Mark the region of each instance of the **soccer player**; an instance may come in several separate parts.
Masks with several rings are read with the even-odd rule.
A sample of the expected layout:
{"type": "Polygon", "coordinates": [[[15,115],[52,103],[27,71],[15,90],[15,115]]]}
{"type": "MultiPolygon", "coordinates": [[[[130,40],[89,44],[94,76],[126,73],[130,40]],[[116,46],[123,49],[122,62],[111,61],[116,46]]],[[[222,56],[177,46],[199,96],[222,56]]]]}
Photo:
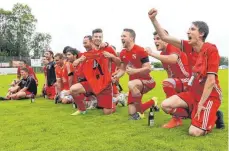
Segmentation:
{"type": "Polygon", "coordinates": [[[184,108],[189,109],[191,116],[191,125],[189,129],[189,134],[193,136],[199,136],[204,135],[211,131],[215,124],[215,122],[217,127],[222,124],[222,116],[216,116],[217,111],[220,106],[222,98],[221,90],[219,86],[218,75],[217,75],[220,58],[216,46],[213,44],[205,42],[209,31],[208,25],[202,21],[194,21],[189,29],[187,33],[188,37],[188,41],[184,40],[180,40],[173,37],[165,33],[158,22],[156,18],[157,10],[153,8],[148,13],[150,19],[156,30],[158,34],[162,40],[175,46],[179,48],[186,53],[189,59],[192,69],[192,76],[187,84],[190,86],[188,91],[177,94],[170,97],[163,101],[161,106],[164,111],[171,114],[175,113],[177,108],[181,107],[184,108]]]}
{"type": "Polygon", "coordinates": [[[155,82],[151,77],[149,73],[151,72],[151,67],[149,61],[148,55],[144,50],[144,48],[139,46],[135,44],[135,39],[136,35],[134,30],[130,29],[124,29],[122,35],[121,34],[121,39],[123,46],[124,49],[121,51],[120,56],[122,63],[120,67],[120,71],[115,75],[113,77],[113,81],[117,80],[118,79],[123,76],[125,72],[129,75],[129,79],[128,86],[129,90],[128,101],[128,112],[130,116],[129,120],[138,120],[142,118],[144,117],[142,116],[141,116],[148,108],[156,106],[156,100],[151,99],[147,102],[143,104],[141,102],[143,94],[144,94],[151,90],[155,87],[155,82]]]}
{"type": "Polygon", "coordinates": [[[42,94],[44,98],[46,97],[46,93],[47,81],[47,71],[46,67],[49,62],[48,61],[46,57],[44,56],[43,55],[42,61],[43,65],[44,65],[42,69],[44,73],[44,79],[45,77],[44,82],[44,84],[42,90],[42,94]]]}
{"type": "MultiPolygon", "coordinates": [[[[187,90],[187,84],[191,74],[189,68],[187,55],[183,52],[182,53],[179,49],[172,45],[162,41],[157,32],[153,32],[154,38],[154,42],[156,47],[158,51],[161,51],[160,55],[156,53],[151,50],[152,49],[147,49],[148,54],[153,57],[161,61],[165,70],[167,71],[168,78],[163,81],[163,89],[166,95],[166,99],[178,93],[183,92],[187,90]]],[[[166,124],[162,126],[165,128],[173,128],[182,125],[182,121],[181,117],[176,116],[172,116],[174,117],[166,124]]],[[[183,116],[186,117],[187,113],[185,109],[180,108],[180,109],[176,111],[179,112],[181,116],[184,112],[183,116]]],[[[168,34],[167,30],[165,32],[168,34]]]]}
{"type": "Polygon", "coordinates": [[[60,53],[56,53],[58,54],[55,54],[54,59],[56,64],[55,68],[56,78],[57,79],[56,86],[57,90],[56,88],[58,94],[60,94],[58,99],[60,99],[57,101],[63,102],[61,103],[66,104],[72,102],[73,98],[71,96],[67,95],[65,97],[65,93],[68,89],[69,91],[69,86],[68,82],[64,83],[63,82],[63,78],[64,62],[64,55],[60,53]]]}
{"type": "Polygon", "coordinates": [[[33,77],[29,75],[29,70],[26,68],[21,68],[20,71],[22,79],[20,81],[17,86],[16,86],[12,89],[10,89],[10,93],[12,94],[7,95],[6,99],[11,99],[16,100],[24,98],[29,98],[33,95],[36,95],[37,93],[37,86],[36,82],[33,77]]]}
{"type": "Polygon", "coordinates": [[[88,35],[84,37],[83,41],[83,45],[87,52],[88,51],[92,50],[92,36],[90,35],[88,35]]]}
{"type": "Polygon", "coordinates": [[[56,78],[55,67],[54,56],[53,52],[49,50],[50,51],[46,51],[44,54],[44,55],[47,59],[49,63],[48,63],[46,67],[47,79],[47,87],[46,89],[47,97],[52,100],[55,98],[56,92],[55,88],[56,78]]]}
{"type": "MultiPolygon", "coordinates": [[[[74,85],[70,88],[71,93],[75,96],[79,94],[91,94],[95,93],[94,91],[96,90],[101,91],[96,95],[98,102],[98,106],[102,108],[103,108],[103,113],[106,115],[115,112],[115,110],[112,101],[112,86],[111,81],[109,83],[109,78],[111,79],[111,69],[108,69],[107,63],[110,64],[110,60],[111,61],[115,62],[118,66],[120,64],[120,60],[116,55],[113,49],[110,46],[100,49],[102,44],[103,34],[101,29],[94,29],[92,33],[93,50],[90,51],[81,56],[80,58],[76,60],[79,63],[83,63],[83,68],[85,78],[86,81],[81,82],[74,85]],[[107,79],[107,86],[103,85],[104,83],[101,85],[92,84],[93,82],[101,81],[101,79],[107,79]],[[102,54],[103,55],[97,58],[93,58],[94,55],[100,55],[102,54]],[[96,77],[92,76],[90,78],[90,75],[95,75],[96,73],[96,77]],[[101,71],[100,69],[104,69],[106,71],[101,71]],[[92,69],[91,65],[95,66],[92,69]],[[88,80],[92,81],[92,83],[91,84],[88,80]],[[102,92],[101,88],[103,88],[102,92]],[[107,58],[109,59],[104,59],[107,58]],[[84,61],[87,60],[86,62],[84,61]],[[97,81],[96,80],[97,77],[97,81]]],[[[84,113],[85,115],[85,109],[84,111],[80,110],[79,110],[71,115],[76,115],[84,113]]]]}
{"type": "Polygon", "coordinates": [[[21,60],[20,65],[17,70],[17,80],[16,80],[10,85],[14,86],[20,81],[21,77],[21,71],[20,73],[21,68],[27,68],[29,71],[29,75],[34,78],[37,84],[38,84],[38,80],[34,71],[32,67],[29,66],[25,60],[21,60]]]}
{"type": "Polygon", "coordinates": [[[63,50],[64,59],[68,58],[66,57],[67,49],[72,48],[69,46],[65,46],[63,50]]]}

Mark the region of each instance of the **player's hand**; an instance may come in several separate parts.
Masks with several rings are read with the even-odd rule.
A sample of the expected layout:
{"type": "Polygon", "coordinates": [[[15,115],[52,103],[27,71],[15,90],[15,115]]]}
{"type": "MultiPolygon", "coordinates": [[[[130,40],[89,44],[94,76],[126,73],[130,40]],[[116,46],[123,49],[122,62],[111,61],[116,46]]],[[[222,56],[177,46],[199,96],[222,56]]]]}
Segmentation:
{"type": "Polygon", "coordinates": [[[137,73],[137,70],[128,66],[126,68],[126,73],[129,75],[133,75],[137,73]]]}
{"type": "Polygon", "coordinates": [[[145,52],[149,53],[147,54],[151,56],[152,54],[153,53],[151,48],[150,47],[146,47],[145,49],[144,47],[145,52]]]}
{"type": "Polygon", "coordinates": [[[114,56],[114,55],[106,51],[103,52],[104,57],[109,58],[113,58],[114,56]]]}
{"type": "Polygon", "coordinates": [[[108,43],[104,42],[106,43],[101,43],[99,47],[99,49],[102,49],[108,46],[108,43]]]}
{"type": "Polygon", "coordinates": [[[194,117],[195,119],[196,117],[199,121],[200,117],[200,114],[202,110],[206,110],[206,109],[203,105],[199,103],[198,106],[198,108],[196,113],[194,117]]]}
{"type": "Polygon", "coordinates": [[[158,11],[154,8],[152,8],[148,13],[148,15],[151,21],[153,21],[156,17],[158,11]]]}
{"type": "Polygon", "coordinates": [[[80,62],[84,62],[86,59],[86,58],[83,54],[79,59],[80,62]]]}
{"type": "Polygon", "coordinates": [[[83,54],[81,57],[73,62],[73,66],[75,67],[79,65],[80,62],[84,62],[86,59],[86,58],[83,54]]]}
{"type": "Polygon", "coordinates": [[[115,76],[113,76],[111,77],[112,83],[117,83],[115,82],[119,79],[115,76]]]}

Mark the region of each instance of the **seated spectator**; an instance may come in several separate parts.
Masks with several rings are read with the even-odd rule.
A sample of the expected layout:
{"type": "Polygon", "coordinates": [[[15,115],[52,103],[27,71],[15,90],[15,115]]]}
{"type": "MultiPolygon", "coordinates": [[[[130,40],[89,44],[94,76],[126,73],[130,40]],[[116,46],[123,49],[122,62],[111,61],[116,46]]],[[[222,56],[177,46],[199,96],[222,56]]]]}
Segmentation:
{"type": "Polygon", "coordinates": [[[37,93],[37,86],[36,82],[33,77],[29,75],[29,70],[27,68],[23,68],[21,69],[20,70],[20,71],[22,78],[19,83],[15,86],[10,88],[8,93],[6,97],[6,99],[9,99],[16,100],[24,98],[31,98],[32,95],[36,95],[37,93]]]}

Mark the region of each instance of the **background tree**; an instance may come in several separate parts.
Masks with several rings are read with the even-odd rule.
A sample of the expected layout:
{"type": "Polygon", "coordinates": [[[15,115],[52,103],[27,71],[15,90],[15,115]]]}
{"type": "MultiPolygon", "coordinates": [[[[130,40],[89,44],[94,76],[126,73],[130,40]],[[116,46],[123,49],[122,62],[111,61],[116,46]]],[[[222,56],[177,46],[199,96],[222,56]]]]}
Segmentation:
{"type": "Polygon", "coordinates": [[[31,43],[31,50],[33,54],[34,57],[39,58],[43,55],[45,50],[49,50],[50,49],[50,45],[49,47],[51,40],[51,35],[46,33],[41,33],[37,32],[33,35],[33,39],[31,43]]]}
{"type": "Polygon", "coordinates": [[[33,14],[31,12],[31,8],[27,5],[18,3],[13,6],[13,8],[11,11],[7,11],[3,9],[0,9],[0,55],[5,56],[21,56],[25,57],[32,53],[36,56],[41,56],[39,52],[41,51],[41,54],[45,49],[49,49],[49,45],[51,41],[51,36],[50,34],[40,33],[35,33],[36,26],[37,20],[33,14]]]}
{"type": "Polygon", "coordinates": [[[228,57],[222,56],[220,58],[220,65],[227,65],[228,67],[228,57]]]}
{"type": "Polygon", "coordinates": [[[155,62],[153,63],[154,67],[155,68],[163,68],[162,63],[160,62],[155,62]]]}

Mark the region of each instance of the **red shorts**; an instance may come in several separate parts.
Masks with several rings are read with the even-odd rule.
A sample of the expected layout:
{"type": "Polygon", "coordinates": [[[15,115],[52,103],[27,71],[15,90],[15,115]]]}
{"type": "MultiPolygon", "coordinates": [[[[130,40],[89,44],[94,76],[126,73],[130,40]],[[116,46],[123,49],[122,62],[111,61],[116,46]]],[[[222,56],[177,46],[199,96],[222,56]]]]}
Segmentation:
{"type": "Polygon", "coordinates": [[[28,98],[32,96],[32,92],[25,90],[27,91],[24,91],[26,94],[25,98],[28,98]]]}
{"type": "MultiPolygon", "coordinates": [[[[109,86],[102,91],[102,92],[97,95],[96,96],[98,102],[98,106],[103,108],[112,109],[113,107],[112,99],[113,95],[112,91],[112,87],[110,84],[109,86]]],[[[83,81],[85,82],[81,82],[81,84],[84,88],[86,92],[86,94],[92,94],[93,92],[91,87],[87,81],[83,81]]]]}
{"type": "Polygon", "coordinates": [[[154,80],[153,79],[147,80],[143,80],[139,79],[142,83],[143,84],[143,88],[141,92],[143,94],[147,93],[148,92],[154,88],[156,84],[154,80]]]}
{"type": "Polygon", "coordinates": [[[113,94],[119,94],[119,91],[115,84],[112,84],[113,90],[113,94]]]}
{"type": "Polygon", "coordinates": [[[188,82],[189,78],[180,79],[178,78],[169,78],[165,79],[162,83],[163,87],[173,87],[176,92],[178,93],[187,91],[188,86],[188,82]]]}
{"type": "Polygon", "coordinates": [[[54,98],[56,94],[55,86],[49,86],[47,87],[46,88],[46,93],[48,98],[50,99],[54,99],[54,98]]]}
{"type": "Polygon", "coordinates": [[[217,112],[219,107],[220,107],[220,98],[210,97],[205,101],[204,106],[206,109],[201,111],[199,121],[197,117],[195,118],[194,118],[198,108],[199,99],[197,99],[193,96],[196,96],[190,92],[181,92],[183,93],[179,93],[178,96],[187,103],[191,116],[191,124],[194,126],[199,128],[203,130],[210,131],[213,127],[214,129],[215,121],[217,120],[216,113],[217,112]]]}
{"type": "Polygon", "coordinates": [[[32,93],[26,90],[26,92],[25,90],[26,95],[31,95],[32,93]]]}

